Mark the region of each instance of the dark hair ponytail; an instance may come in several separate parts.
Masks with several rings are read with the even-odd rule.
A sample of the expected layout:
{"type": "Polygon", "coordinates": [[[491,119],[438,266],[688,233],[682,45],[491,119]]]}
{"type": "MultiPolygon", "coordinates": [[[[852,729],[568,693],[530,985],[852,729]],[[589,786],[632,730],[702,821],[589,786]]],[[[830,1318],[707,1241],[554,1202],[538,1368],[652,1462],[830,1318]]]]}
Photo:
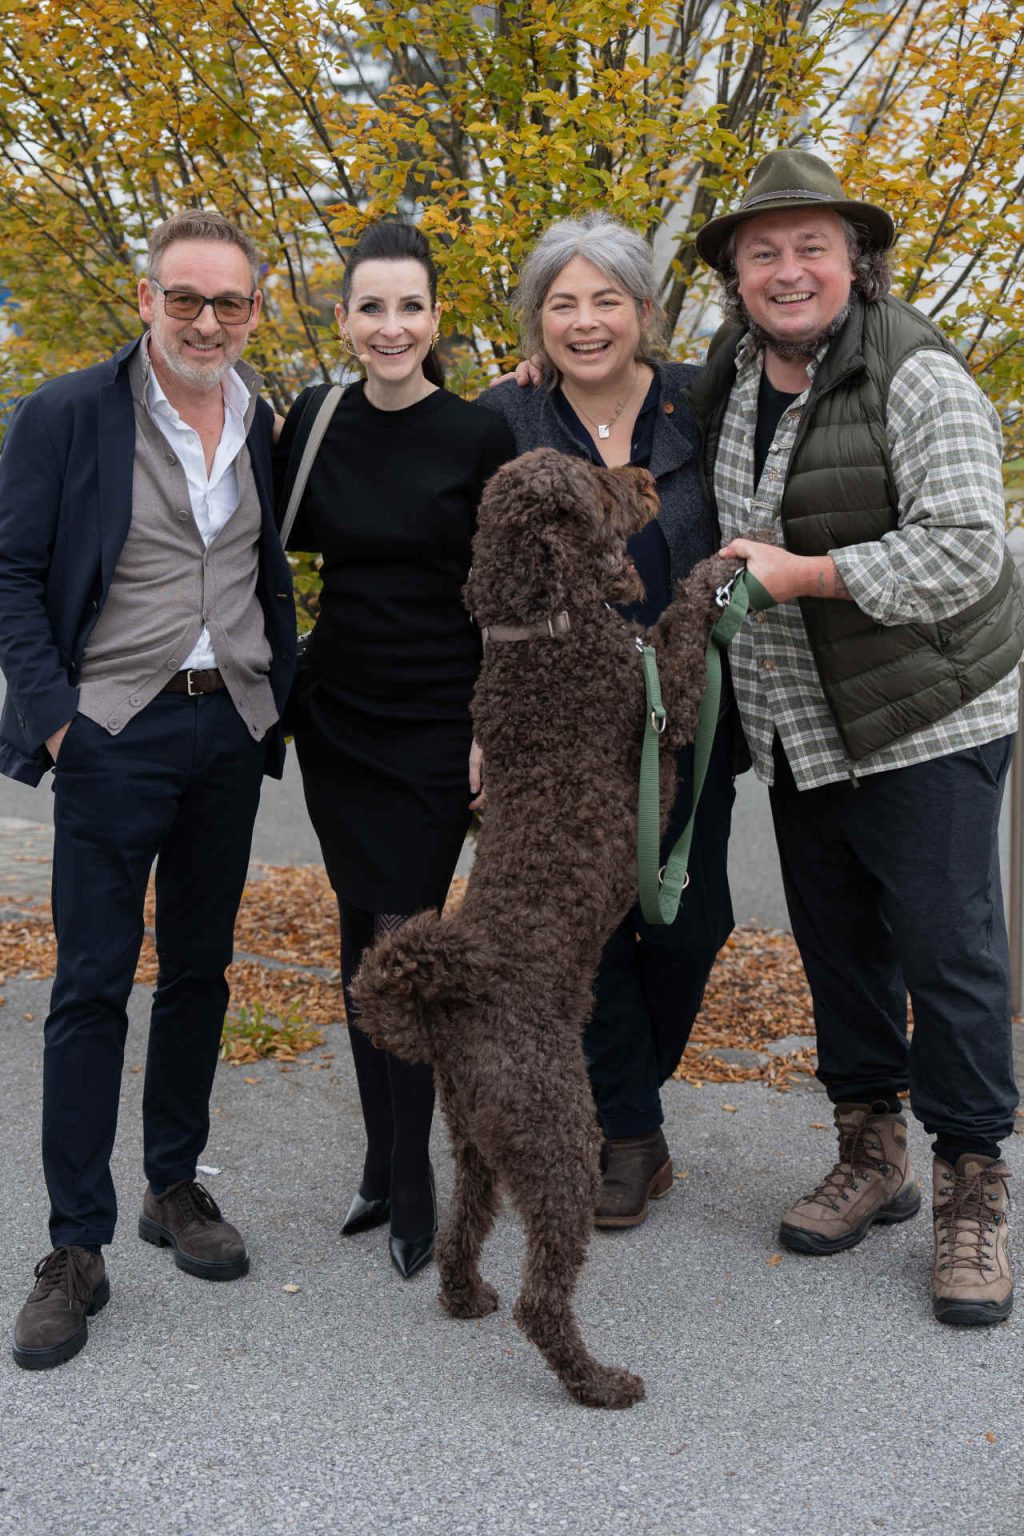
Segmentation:
{"type": "MultiPolygon", "coordinates": [[[[413,225],[397,220],[385,219],[372,224],[366,228],[351,251],[345,266],[341,286],[341,299],[349,307],[354,273],[362,262],[370,260],[398,261],[411,259],[420,263],[427,276],[431,307],[437,303],[437,273],[426,237],[413,225]]],[[[429,382],[439,387],[444,385],[444,368],[435,346],[431,347],[422,365],[424,375],[429,382]]]]}

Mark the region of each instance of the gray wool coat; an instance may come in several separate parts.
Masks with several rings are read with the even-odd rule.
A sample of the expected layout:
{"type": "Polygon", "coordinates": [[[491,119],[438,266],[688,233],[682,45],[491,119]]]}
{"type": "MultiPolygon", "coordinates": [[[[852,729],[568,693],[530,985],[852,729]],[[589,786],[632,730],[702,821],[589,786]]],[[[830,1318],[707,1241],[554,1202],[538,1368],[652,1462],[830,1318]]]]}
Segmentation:
{"type": "MultiPolygon", "coordinates": [[[[657,520],[669,548],[672,585],[720,546],[715,521],[703,493],[699,468],[700,438],[697,423],[685,393],[699,370],[693,365],[669,362],[654,363],[661,390],[649,468],[656,481],[661,505],[657,520]]],[[[518,454],[543,446],[584,458],[583,449],[565,425],[548,394],[542,387],[519,387],[512,379],[482,393],[476,403],[503,416],[513,432],[518,454]]]]}

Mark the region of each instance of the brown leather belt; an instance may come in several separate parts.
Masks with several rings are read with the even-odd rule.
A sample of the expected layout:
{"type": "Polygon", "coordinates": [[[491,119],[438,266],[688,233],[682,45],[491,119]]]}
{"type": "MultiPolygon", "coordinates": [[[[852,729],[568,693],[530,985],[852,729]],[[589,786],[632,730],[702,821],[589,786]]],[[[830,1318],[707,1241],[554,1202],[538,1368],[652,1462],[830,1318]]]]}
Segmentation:
{"type": "Polygon", "coordinates": [[[194,669],[178,671],[163,687],[162,692],[183,693],[191,697],[214,693],[225,688],[226,684],[220,671],[214,668],[203,670],[194,669]]]}

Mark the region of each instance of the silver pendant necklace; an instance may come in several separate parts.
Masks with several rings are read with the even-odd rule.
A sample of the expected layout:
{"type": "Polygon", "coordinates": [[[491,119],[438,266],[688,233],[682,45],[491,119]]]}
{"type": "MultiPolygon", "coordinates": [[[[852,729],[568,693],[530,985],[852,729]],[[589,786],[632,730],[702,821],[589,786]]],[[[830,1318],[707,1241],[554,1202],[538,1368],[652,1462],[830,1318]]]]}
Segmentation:
{"type": "Polygon", "coordinates": [[[575,402],[562,385],[563,394],[566,394],[570,404],[597,433],[599,439],[606,440],[610,438],[611,431],[626,407],[635,390],[638,374],[638,369],[634,374],[634,378],[626,395],[618,402],[614,411],[608,422],[603,423],[595,421],[579,404],[575,402]]]}

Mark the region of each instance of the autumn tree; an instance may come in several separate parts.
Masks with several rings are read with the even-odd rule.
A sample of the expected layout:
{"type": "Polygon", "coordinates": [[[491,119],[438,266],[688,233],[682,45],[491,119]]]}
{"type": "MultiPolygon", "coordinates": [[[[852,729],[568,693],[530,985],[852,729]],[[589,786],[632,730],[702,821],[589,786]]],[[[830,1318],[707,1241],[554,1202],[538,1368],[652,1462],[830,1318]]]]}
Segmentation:
{"type": "Polygon", "coordinates": [[[0,364],[0,397],[16,396],[46,374],[92,361],[137,332],[134,292],[147,227],[183,204],[213,203],[245,226],[266,254],[266,311],[252,348],[279,406],[309,377],[332,375],[341,363],[330,316],[345,250],[366,220],[401,209],[417,217],[438,246],[450,349],[459,387],[471,390],[515,346],[507,304],[521,256],[551,218],[592,208],[608,209],[646,233],[659,260],[674,352],[698,358],[713,320],[712,287],[691,244],[695,227],[733,200],[756,160],[771,147],[814,141],[830,156],[851,194],[884,203],[897,220],[896,289],[950,332],[1002,413],[1013,453],[1022,452],[1021,384],[1024,379],[1024,21],[1018,0],[524,0],[481,6],[465,0],[434,0],[413,9],[399,0],[173,0],[79,0],[74,9],[48,1],[0,0],[0,279],[19,304],[0,364]]]}

